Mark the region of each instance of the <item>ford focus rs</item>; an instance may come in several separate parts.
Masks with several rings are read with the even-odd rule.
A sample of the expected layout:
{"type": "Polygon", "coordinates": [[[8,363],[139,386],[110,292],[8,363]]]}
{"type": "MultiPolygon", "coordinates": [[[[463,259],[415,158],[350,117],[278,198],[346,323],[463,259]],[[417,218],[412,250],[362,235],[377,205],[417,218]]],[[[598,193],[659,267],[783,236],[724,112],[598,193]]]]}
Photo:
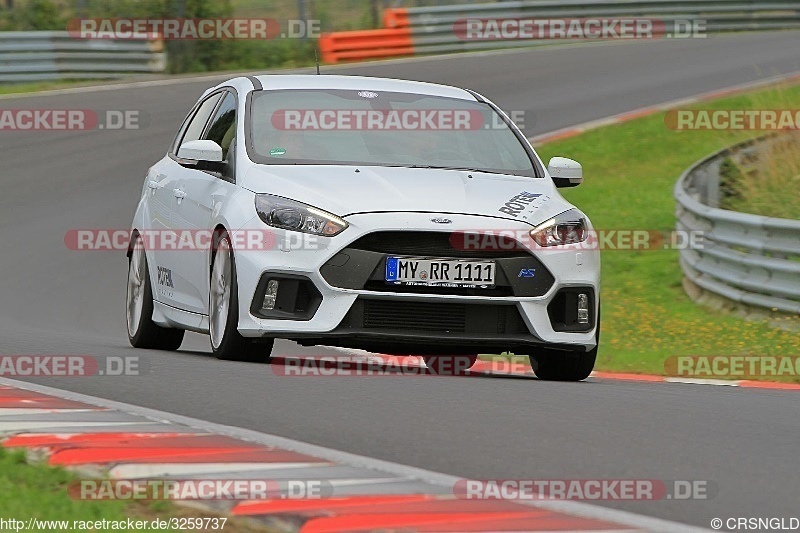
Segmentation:
{"type": "Polygon", "coordinates": [[[132,225],[127,288],[127,330],[133,347],[177,350],[186,330],[208,334],[214,355],[225,360],[268,361],[276,338],[301,344],[358,348],[381,353],[422,355],[431,369],[447,372],[442,362],[457,359],[470,366],[481,353],[511,352],[529,355],[534,370],[541,379],[578,380],[588,377],[595,363],[599,333],[599,252],[586,242],[593,229],[587,216],[566,201],[557,190],[582,183],[580,164],[558,156],[546,167],[516,125],[492,101],[470,90],[418,82],[346,76],[278,75],[234,78],[206,91],[188,114],[167,152],[147,173],[132,225]]]}

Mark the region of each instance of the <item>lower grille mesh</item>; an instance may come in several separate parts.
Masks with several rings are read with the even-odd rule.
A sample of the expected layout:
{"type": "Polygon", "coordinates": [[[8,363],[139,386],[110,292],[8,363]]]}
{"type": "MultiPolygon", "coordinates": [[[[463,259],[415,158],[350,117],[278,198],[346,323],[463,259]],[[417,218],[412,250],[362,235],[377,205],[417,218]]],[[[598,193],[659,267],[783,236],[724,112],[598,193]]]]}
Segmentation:
{"type": "Polygon", "coordinates": [[[465,305],[455,304],[440,304],[436,303],[366,300],[364,304],[364,328],[412,330],[443,332],[466,332],[466,310],[465,305]]]}

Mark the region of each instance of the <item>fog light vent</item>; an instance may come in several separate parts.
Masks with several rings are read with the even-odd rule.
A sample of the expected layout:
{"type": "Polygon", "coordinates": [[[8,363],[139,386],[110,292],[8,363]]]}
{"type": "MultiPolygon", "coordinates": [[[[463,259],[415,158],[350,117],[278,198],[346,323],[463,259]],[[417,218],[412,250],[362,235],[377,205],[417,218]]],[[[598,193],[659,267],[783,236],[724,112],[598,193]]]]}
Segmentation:
{"type": "Polygon", "coordinates": [[[587,294],[583,293],[579,293],[577,301],[577,322],[580,324],[589,324],[589,299],[587,294]]]}
{"type": "Polygon", "coordinates": [[[586,332],[592,329],[596,322],[595,311],[596,295],[591,287],[566,287],[559,290],[548,306],[547,310],[553,330],[559,332],[586,332]]]}
{"type": "Polygon", "coordinates": [[[267,319],[310,320],[314,316],[322,301],[322,296],[308,277],[289,274],[280,274],[265,272],[260,278],[250,306],[250,311],[255,317],[267,319]]]}
{"type": "Polygon", "coordinates": [[[262,310],[271,310],[275,308],[277,297],[279,285],[279,280],[270,280],[267,285],[262,305],[262,310]]]}

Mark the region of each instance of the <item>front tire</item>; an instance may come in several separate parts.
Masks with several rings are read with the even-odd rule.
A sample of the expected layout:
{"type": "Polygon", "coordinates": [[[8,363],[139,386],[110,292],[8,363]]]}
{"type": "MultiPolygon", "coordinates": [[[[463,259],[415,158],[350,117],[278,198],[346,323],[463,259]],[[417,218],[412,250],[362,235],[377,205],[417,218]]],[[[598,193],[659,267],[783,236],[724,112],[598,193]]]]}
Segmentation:
{"type": "Polygon", "coordinates": [[[597,346],[589,352],[567,352],[555,350],[542,349],[535,355],[530,356],[531,365],[535,374],[540,380],[551,381],[581,381],[589,377],[594,367],[597,354],[597,346]]]}
{"type": "Polygon", "coordinates": [[[243,337],[238,330],[238,288],[234,256],[229,236],[223,232],[218,238],[212,266],[209,295],[209,330],[212,350],[217,359],[247,362],[269,362],[274,340],[255,340],[243,337]]]}
{"type": "Polygon", "coordinates": [[[152,315],[154,307],[152,289],[150,281],[145,250],[141,236],[137,235],[130,253],[126,300],[126,318],[129,342],[133,347],[174,351],[180,347],[184,336],[185,330],[161,327],[152,321],[152,315]]]}
{"type": "Polygon", "coordinates": [[[594,367],[599,347],[600,335],[600,316],[598,311],[596,334],[596,347],[588,352],[569,352],[542,348],[534,355],[530,356],[531,367],[538,379],[549,381],[581,381],[589,377],[594,367]]]}

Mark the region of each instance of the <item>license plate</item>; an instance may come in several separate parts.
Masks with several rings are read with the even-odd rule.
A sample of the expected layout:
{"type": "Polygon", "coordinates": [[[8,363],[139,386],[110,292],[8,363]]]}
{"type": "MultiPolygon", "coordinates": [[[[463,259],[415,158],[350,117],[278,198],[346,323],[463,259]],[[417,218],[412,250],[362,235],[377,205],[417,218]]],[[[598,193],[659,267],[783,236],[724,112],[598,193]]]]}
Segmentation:
{"type": "Polygon", "coordinates": [[[428,286],[493,288],[495,284],[496,265],[494,261],[479,261],[421,258],[397,257],[388,257],[386,264],[386,274],[385,278],[387,283],[402,285],[417,285],[428,286]]]}

